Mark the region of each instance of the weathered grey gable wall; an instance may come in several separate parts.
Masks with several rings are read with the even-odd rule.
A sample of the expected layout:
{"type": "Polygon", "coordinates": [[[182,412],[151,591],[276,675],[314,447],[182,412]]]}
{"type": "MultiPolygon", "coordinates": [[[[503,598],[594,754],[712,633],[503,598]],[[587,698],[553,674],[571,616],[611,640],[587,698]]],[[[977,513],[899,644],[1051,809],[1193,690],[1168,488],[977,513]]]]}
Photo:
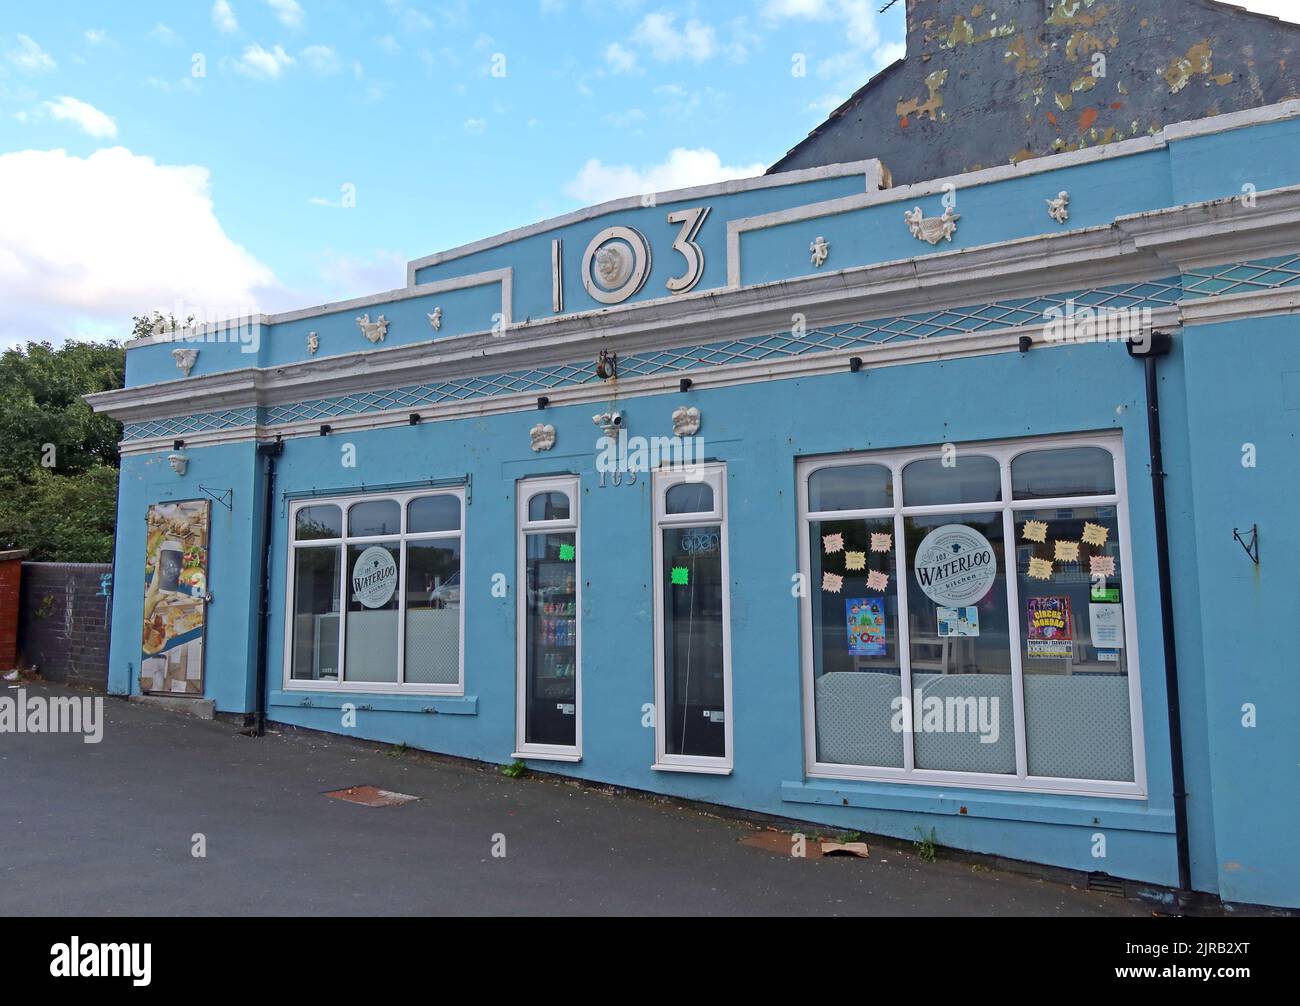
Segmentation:
{"type": "Polygon", "coordinates": [[[878,156],[891,171],[896,184],[934,178],[1149,134],[1168,124],[1274,103],[1300,95],[1299,27],[1204,0],[964,0],[907,0],[907,58],[880,75],[772,169],[777,172],[878,156]],[[1104,77],[1093,76],[1094,57],[1105,56],[1104,77]]]}

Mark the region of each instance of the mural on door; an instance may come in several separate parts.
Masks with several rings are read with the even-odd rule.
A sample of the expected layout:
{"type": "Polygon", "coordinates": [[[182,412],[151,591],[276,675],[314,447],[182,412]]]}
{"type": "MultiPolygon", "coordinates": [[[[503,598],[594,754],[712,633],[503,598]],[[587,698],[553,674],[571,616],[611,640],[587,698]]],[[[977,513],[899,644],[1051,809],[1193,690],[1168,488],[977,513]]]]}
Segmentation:
{"type": "Polygon", "coordinates": [[[152,504],[148,509],[140,686],[142,692],[190,695],[203,693],[203,664],[207,582],[207,559],[210,501],[205,500],[152,504]]]}

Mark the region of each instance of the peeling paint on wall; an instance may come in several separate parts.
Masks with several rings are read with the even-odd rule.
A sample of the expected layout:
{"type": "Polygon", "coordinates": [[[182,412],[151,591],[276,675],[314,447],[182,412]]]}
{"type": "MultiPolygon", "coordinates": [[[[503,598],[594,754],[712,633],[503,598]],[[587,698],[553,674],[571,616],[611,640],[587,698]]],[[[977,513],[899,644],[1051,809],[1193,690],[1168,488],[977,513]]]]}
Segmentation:
{"type": "Polygon", "coordinates": [[[944,69],[929,74],[924,81],[930,96],[924,101],[918,98],[898,102],[896,112],[900,119],[900,125],[906,128],[909,116],[915,115],[919,118],[928,114],[932,122],[936,120],[938,112],[943,106],[943,97],[940,92],[948,77],[948,70],[944,69]]]}
{"type": "Polygon", "coordinates": [[[1234,78],[1231,73],[1213,74],[1213,64],[1214,54],[1207,39],[1191,46],[1183,56],[1174,58],[1165,68],[1162,75],[1169,86],[1170,94],[1176,94],[1185,88],[1194,76],[1200,76],[1220,86],[1231,84],[1234,78]]]}
{"type": "MultiPolygon", "coordinates": [[[[953,17],[951,30],[942,36],[941,44],[945,48],[956,48],[962,45],[978,45],[996,38],[1006,37],[1016,33],[1015,23],[993,24],[985,31],[981,32],[960,13],[953,17]]],[[[976,19],[986,11],[982,4],[972,10],[972,17],[976,19]]],[[[996,22],[997,15],[995,11],[990,16],[991,22],[996,22]]]]}

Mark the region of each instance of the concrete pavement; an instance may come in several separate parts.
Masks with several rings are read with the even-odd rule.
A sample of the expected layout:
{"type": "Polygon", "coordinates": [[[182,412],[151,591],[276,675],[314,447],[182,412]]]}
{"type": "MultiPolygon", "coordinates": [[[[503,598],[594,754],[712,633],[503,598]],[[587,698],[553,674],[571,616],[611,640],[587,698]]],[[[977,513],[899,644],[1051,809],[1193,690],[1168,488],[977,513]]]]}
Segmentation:
{"type": "MultiPolygon", "coordinates": [[[[209,722],[109,698],[102,743],[85,745],[79,736],[0,733],[0,915],[83,915],[605,914],[626,915],[928,915],[1141,916],[1150,912],[1132,902],[955,862],[923,863],[910,853],[873,845],[870,859],[794,859],[741,844],[756,826],[685,808],[540,778],[505,779],[495,767],[450,762],[303,732],[277,732],[261,739],[243,738],[229,722],[209,722]],[[420,797],[399,807],[368,808],[328,798],[323,792],[363,783],[420,797]],[[505,835],[506,857],[493,857],[493,835],[505,835]],[[204,835],[206,857],[191,855],[196,833],[204,835]]],[[[30,694],[75,694],[47,686],[27,686],[30,694]]]]}

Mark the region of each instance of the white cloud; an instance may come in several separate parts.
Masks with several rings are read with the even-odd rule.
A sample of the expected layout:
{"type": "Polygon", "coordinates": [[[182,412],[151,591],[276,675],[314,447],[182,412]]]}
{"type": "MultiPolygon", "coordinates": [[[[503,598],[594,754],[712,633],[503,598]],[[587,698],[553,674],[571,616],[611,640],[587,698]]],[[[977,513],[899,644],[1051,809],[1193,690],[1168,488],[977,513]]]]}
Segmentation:
{"type": "Polygon", "coordinates": [[[404,30],[411,33],[432,30],[435,26],[435,21],[419,9],[412,7],[405,7],[400,10],[399,15],[401,25],[404,30]]]}
{"type": "Polygon", "coordinates": [[[300,51],[299,58],[309,67],[319,73],[330,74],[339,72],[342,64],[335,51],[332,47],[324,45],[312,45],[300,51]]]}
{"type": "Polygon", "coordinates": [[[640,108],[631,108],[624,111],[607,113],[603,120],[612,125],[622,127],[633,125],[646,119],[645,113],[640,108]]]}
{"type": "Polygon", "coordinates": [[[487,130],[487,124],[486,120],[482,118],[473,117],[465,120],[463,124],[464,130],[472,135],[481,135],[487,130]]]}
{"type": "Polygon", "coordinates": [[[88,29],[83,32],[83,36],[89,45],[96,46],[110,44],[112,40],[108,33],[102,29],[88,29]]]}
{"type": "Polygon", "coordinates": [[[164,23],[161,22],[156,24],[150,33],[156,40],[165,45],[173,45],[180,42],[181,38],[174,30],[164,23]]]}
{"type": "Polygon", "coordinates": [[[636,53],[617,42],[612,42],[607,47],[604,54],[606,63],[612,72],[616,74],[622,74],[631,73],[637,70],[637,57],[636,53]]]}
{"type": "Polygon", "coordinates": [[[777,25],[786,20],[797,19],[819,21],[840,21],[843,27],[846,40],[856,49],[869,49],[879,44],[880,38],[876,20],[876,10],[870,0],[767,0],[761,11],[763,18],[771,24],[777,25]]]}
{"type": "Polygon", "coordinates": [[[214,26],[223,33],[232,33],[238,30],[238,21],[228,0],[215,0],[211,10],[211,19],[214,26]]]}
{"type": "Polygon", "coordinates": [[[712,57],[717,49],[716,36],[713,27],[693,18],[686,21],[680,30],[675,27],[676,15],[668,11],[660,11],[646,15],[633,31],[633,40],[646,47],[657,61],[672,62],[687,59],[699,63],[712,57]]]}
{"type": "Polygon", "coordinates": [[[118,129],[114,119],[92,105],[69,96],[62,96],[56,101],[46,102],[43,107],[48,114],[56,120],[72,122],[88,135],[96,138],[109,139],[116,137],[118,129]]]}
{"type": "Polygon", "coordinates": [[[281,23],[288,27],[295,28],[301,26],[305,18],[305,12],[296,0],[266,0],[275,16],[281,23]]]}
{"type": "Polygon", "coordinates": [[[376,39],[375,44],[382,50],[390,55],[395,55],[400,52],[400,47],[395,37],[390,33],[376,39]]]}
{"type": "Polygon", "coordinates": [[[1295,0],[1230,0],[1233,4],[1244,7],[1253,12],[1275,16],[1293,23],[1300,23],[1300,12],[1297,8],[1295,0]]]}
{"type": "Polygon", "coordinates": [[[21,71],[28,73],[42,73],[54,70],[57,65],[51,56],[36,42],[30,37],[21,33],[17,35],[18,46],[7,54],[9,62],[21,71]]]}
{"type": "Polygon", "coordinates": [[[279,44],[275,45],[272,50],[267,50],[257,43],[246,47],[241,57],[233,64],[238,71],[250,77],[266,79],[278,79],[286,68],[293,65],[295,61],[279,44]]]}
{"type": "Polygon", "coordinates": [[[778,27],[788,19],[838,23],[848,47],[819,61],[814,69],[817,79],[825,81],[828,90],[808,104],[811,110],[824,114],[833,110],[882,69],[906,54],[903,42],[884,42],[881,37],[874,0],[766,0],[761,9],[761,17],[769,26],[778,27]]]}
{"type": "Polygon", "coordinates": [[[208,170],[200,166],[165,165],[115,146],[80,159],[62,150],[29,150],[0,155],[0,193],[22,194],[8,199],[0,216],[0,342],[9,344],[30,338],[60,339],[75,334],[127,334],[131,316],[157,309],[203,318],[259,310],[278,287],[275,274],[225,233],[213,211],[208,170]]]}
{"type": "Polygon", "coordinates": [[[325,252],[320,259],[320,290],[305,298],[304,302],[317,303],[350,298],[403,287],[406,281],[406,266],[410,256],[381,248],[368,257],[357,256],[330,250],[325,252]]]}
{"type": "Polygon", "coordinates": [[[707,148],[694,149],[674,148],[663,163],[638,169],[630,165],[606,165],[598,159],[588,160],[565,188],[565,193],[585,204],[593,204],[616,198],[651,193],[733,179],[761,175],[767,167],[763,162],[746,165],[724,165],[718,154],[707,148]]]}

